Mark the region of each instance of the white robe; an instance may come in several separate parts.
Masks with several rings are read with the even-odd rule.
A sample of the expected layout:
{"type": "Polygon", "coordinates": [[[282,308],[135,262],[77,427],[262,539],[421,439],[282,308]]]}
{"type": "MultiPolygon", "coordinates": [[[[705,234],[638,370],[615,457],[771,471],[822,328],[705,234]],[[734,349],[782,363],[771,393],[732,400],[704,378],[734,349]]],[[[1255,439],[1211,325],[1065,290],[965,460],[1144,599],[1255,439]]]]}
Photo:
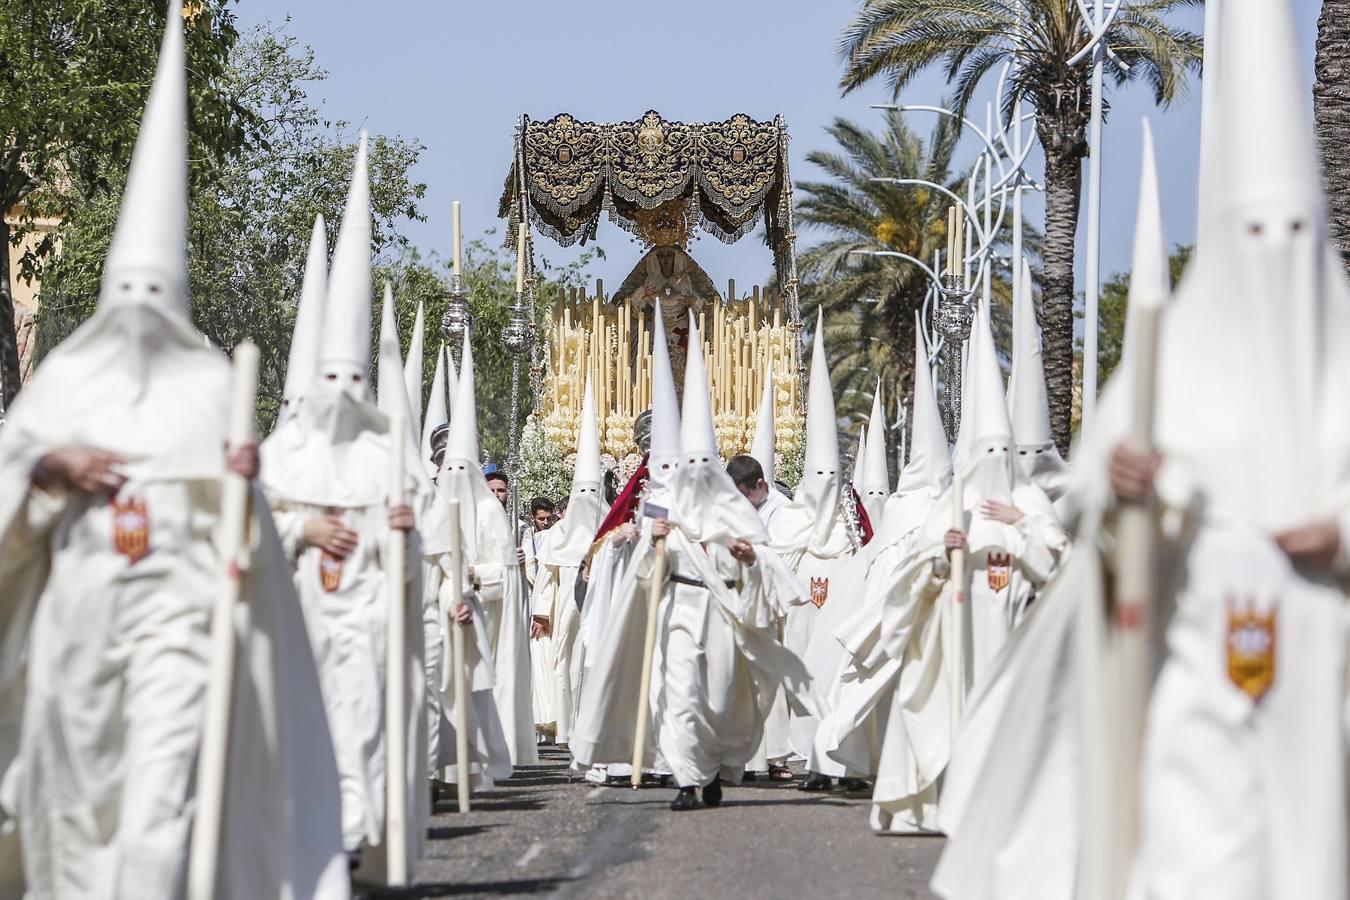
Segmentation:
{"type": "MultiPolygon", "coordinates": [[[[388,511],[384,504],[341,510],[337,513],[358,536],[356,549],[340,562],[302,540],[304,521],[333,510],[276,499],[275,514],[284,545],[295,567],[295,581],[313,642],[319,650],[321,676],[341,774],[344,843],[349,851],[383,846],[385,822],[385,686],[387,674],[388,591],[384,557],[389,542],[388,511]]],[[[408,569],[404,576],[409,597],[407,681],[409,688],[408,742],[409,814],[413,823],[424,823],[430,814],[426,789],[427,742],[422,619],[415,612],[423,607],[419,544],[414,533],[409,542],[408,569]]],[[[421,825],[410,828],[409,855],[414,862],[419,854],[421,825]]]]}
{"type": "MultiPolygon", "coordinates": [[[[141,501],[150,552],[133,562],[117,548],[113,503],[83,495],[48,494],[25,486],[26,472],[7,465],[0,504],[0,583],[7,585],[0,612],[0,781],[0,823],[20,826],[28,898],[183,897],[203,697],[206,688],[211,611],[222,567],[213,542],[219,514],[218,480],[128,480],[117,496],[118,502],[141,501]]],[[[347,897],[348,882],[338,827],[337,773],[315,667],[266,502],[254,497],[253,538],[237,620],[240,631],[218,898],[347,897]]],[[[0,896],[17,896],[15,858],[1,851],[0,896]]]]}
{"type": "Polygon", "coordinates": [[[898,678],[883,741],[873,799],[873,828],[902,834],[937,830],[937,781],[950,759],[953,731],[960,725],[951,721],[952,678],[959,678],[964,696],[977,689],[1037,590],[1047,581],[1067,546],[1067,538],[1051,517],[1043,513],[1049,502],[1038,488],[1020,482],[1011,493],[1012,503],[1027,514],[1013,527],[984,520],[972,526],[961,612],[965,617],[964,670],[954,673],[947,649],[953,626],[951,616],[958,607],[941,536],[950,494],[944,494],[916,538],[917,553],[897,571],[885,598],[886,608],[874,640],[858,647],[866,653],[857,663],[859,674],[873,673],[889,661],[899,661],[898,678]]]}
{"type": "MultiPolygon", "coordinates": [[[[778,640],[773,625],[789,603],[803,602],[806,592],[766,547],[756,547],[759,558],[754,566],[741,566],[718,544],[703,550],[673,530],[666,546],[674,571],[712,587],[708,589],[667,581],[658,613],[660,620],[651,691],[649,743],[644,768],[656,767],[658,752],[681,786],[705,785],[718,776],[737,783],[759,740],[765,714],[779,685],[785,687],[790,701],[800,712],[814,711],[815,703],[805,668],[778,640]]],[[[579,765],[631,763],[650,580],[654,558],[646,521],[637,551],[613,602],[613,610],[583,689],[582,712],[570,747],[579,765]]]]}
{"type": "Polygon", "coordinates": [[[577,651],[582,615],[576,604],[576,581],[580,573],[580,566],[547,565],[541,562],[531,598],[531,616],[547,619],[550,626],[550,635],[533,640],[531,648],[536,727],[545,730],[552,728],[557,743],[566,744],[570,738],[579,700],[580,669],[581,657],[577,651]],[[552,718],[539,718],[541,714],[552,718]]]}

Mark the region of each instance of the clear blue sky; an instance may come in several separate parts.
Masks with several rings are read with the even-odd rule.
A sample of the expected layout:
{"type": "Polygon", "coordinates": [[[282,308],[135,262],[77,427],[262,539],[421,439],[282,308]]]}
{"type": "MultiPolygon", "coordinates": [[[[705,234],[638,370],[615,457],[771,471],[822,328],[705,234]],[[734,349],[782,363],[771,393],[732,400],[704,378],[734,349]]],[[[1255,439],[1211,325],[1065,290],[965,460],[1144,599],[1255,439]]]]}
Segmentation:
{"type": "MultiPolygon", "coordinates": [[[[834,45],[840,27],[857,6],[848,0],[666,0],[409,0],[404,3],[319,0],[243,0],[237,9],[243,26],[291,17],[290,32],[314,47],[318,60],[332,75],[318,92],[328,116],[363,124],[373,131],[415,137],[427,146],[415,175],[429,185],[423,209],[428,219],[407,229],[414,243],[427,250],[449,248],[451,200],[462,199],[469,236],[498,225],[496,206],[511,158],[513,126],[520,112],[542,119],[563,111],[594,120],[630,120],[651,107],[676,120],[714,120],[742,111],[762,120],[783,113],[792,134],[793,174],[799,180],[818,177],[804,154],[831,145],[822,129],[837,116],[879,123],[871,104],[890,100],[881,85],[841,99],[836,85],[841,71],[834,45]]],[[[1199,83],[1188,98],[1165,111],[1155,109],[1145,85],[1111,91],[1104,166],[1103,273],[1127,269],[1135,210],[1140,116],[1150,114],[1157,138],[1170,243],[1193,240],[1199,83]]],[[[749,236],[730,248],[707,235],[691,249],[720,286],[731,276],[744,285],[768,279],[772,263],[763,243],[749,236]]],[[[598,236],[609,257],[592,271],[615,287],[637,259],[638,248],[626,233],[606,223],[598,236]]],[[[1310,83],[1318,0],[1295,0],[1310,83]]],[[[937,103],[946,85],[934,71],[905,92],[902,103],[937,103]]],[[[572,257],[545,238],[537,242],[542,255],[556,262],[572,257]]],[[[1199,32],[1203,13],[1191,10],[1176,20],[1199,32]]],[[[1042,206],[1033,200],[1027,215],[1039,224],[1042,206]]],[[[915,124],[926,133],[932,120],[919,119],[915,124]]]]}

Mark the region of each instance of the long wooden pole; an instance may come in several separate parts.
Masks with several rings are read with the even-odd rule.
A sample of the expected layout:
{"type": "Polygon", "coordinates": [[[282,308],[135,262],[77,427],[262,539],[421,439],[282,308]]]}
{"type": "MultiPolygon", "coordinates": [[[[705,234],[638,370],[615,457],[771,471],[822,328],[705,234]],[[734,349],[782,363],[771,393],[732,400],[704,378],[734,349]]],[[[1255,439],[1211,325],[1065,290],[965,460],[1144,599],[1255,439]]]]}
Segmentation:
{"type": "MultiPolygon", "coordinates": [[[[951,552],[950,571],[953,588],[952,595],[951,664],[951,729],[954,737],[963,715],[965,686],[965,590],[967,552],[964,547],[951,552]]],[[[952,528],[965,532],[964,499],[964,481],[960,475],[952,477],[952,528]]]]}
{"type": "MultiPolygon", "coordinates": [[[[655,648],[657,636],[659,604],[664,585],[666,572],[666,539],[662,537],[654,540],[655,561],[648,596],[647,620],[634,743],[631,779],[632,788],[637,789],[641,785],[643,764],[645,755],[650,707],[650,690],[655,648]]],[[[696,348],[691,347],[689,352],[697,352],[696,348]]]]}
{"type": "MultiPolygon", "coordinates": [[[[211,900],[216,895],[233,698],[233,686],[237,652],[234,613],[241,591],[240,552],[245,548],[251,489],[250,479],[227,471],[222,479],[221,516],[221,574],[212,615],[210,656],[201,747],[198,758],[196,812],[189,855],[189,900],[211,900]]],[[[233,382],[227,432],[231,450],[252,442],[258,380],[259,350],[254,344],[246,341],[235,348],[233,382]]]]}
{"type": "MultiPolygon", "coordinates": [[[[1155,499],[1121,504],[1117,515],[1118,540],[1115,573],[1114,622],[1107,628],[1106,671],[1109,715],[1105,717],[1110,734],[1112,811],[1109,824],[1113,846],[1104,861],[1104,899],[1113,900],[1127,896],[1131,867],[1138,848],[1140,815],[1139,802],[1143,751],[1142,740],[1146,724],[1152,673],[1151,646],[1151,618],[1160,540],[1155,499]]],[[[1156,355],[1161,306],[1137,304],[1132,325],[1133,352],[1132,415],[1128,443],[1135,452],[1151,455],[1154,451],[1154,412],[1156,396],[1156,355]]]]}
{"type": "MultiPolygon", "coordinates": [[[[446,626],[452,629],[452,651],[454,658],[454,678],[457,784],[458,809],[462,814],[471,810],[471,772],[469,756],[469,730],[468,726],[469,678],[465,649],[466,643],[465,626],[455,622],[453,616],[446,626]]],[[[451,590],[457,606],[462,594],[464,578],[459,499],[451,499],[449,505],[451,554],[450,567],[451,590]]]]}
{"type": "MultiPolygon", "coordinates": [[[[397,887],[406,886],[408,879],[408,835],[407,804],[409,788],[407,774],[407,593],[406,589],[407,551],[407,532],[390,528],[385,565],[388,605],[385,715],[386,777],[386,850],[388,884],[397,887]]],[[[390,418],[390,459],[388,502],[391,509],[406,504],[404,486],[405,424],[400,416],[390,418]]]]}

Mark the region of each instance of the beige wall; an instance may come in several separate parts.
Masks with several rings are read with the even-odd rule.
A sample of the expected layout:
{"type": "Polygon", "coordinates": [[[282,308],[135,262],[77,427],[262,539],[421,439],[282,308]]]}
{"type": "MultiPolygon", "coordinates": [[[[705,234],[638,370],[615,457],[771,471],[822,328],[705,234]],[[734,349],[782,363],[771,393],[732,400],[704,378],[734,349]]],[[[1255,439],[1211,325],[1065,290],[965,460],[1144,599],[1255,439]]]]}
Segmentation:
{"type": "MultiPolygon", "coordinates": [[[[34,316],[40,301],[39,293],[40,283],[36,278],[30,284],[19,277],[19,262],[26,252],[59,226],[61,220],[52,218],[36,219],[36,229],[28,234],[17,246],[13,245],[8,247],[10,266],[12,295],[15,303],[15,326],[20,358],[20,369],[23,380],[27,381],[32,369],[32,356],[35,344],[34,316]]],[[[21,210],[11,210],[6,216],[6,221],[15,223],[21,214],[21,210]]],[[[56,252],[60,252],[60,243],[58,238],[56,252]]]]}

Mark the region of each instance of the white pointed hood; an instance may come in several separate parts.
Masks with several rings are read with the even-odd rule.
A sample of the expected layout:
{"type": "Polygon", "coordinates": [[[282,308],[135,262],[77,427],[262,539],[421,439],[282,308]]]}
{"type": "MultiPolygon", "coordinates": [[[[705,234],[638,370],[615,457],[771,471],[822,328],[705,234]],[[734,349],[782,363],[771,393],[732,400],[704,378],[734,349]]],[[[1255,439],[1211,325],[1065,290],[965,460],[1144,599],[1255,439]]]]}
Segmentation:
{"type": "Polygon", "coordinates": [[[317,215],[314,223],[309,245],[288,359],[282,402],[289,407],[295,404],[312,385],[318,374],[318,359],[322,337],[324,311],[323,307],[327,286],[327,242],[325,222],[322,215],[317,215]]]}
{"type": "Polygon", "coordinates": [[[876,379],[876,393],[872,395],[872,416],[867,419],[867,465],[863,469],[863,497],[867,499],[867,494],[879,492],[884,500],[891,491],[891,478],[890,469],[886,465],[886,413],[883,409],[882,379],[876,379]]]}
{"type": "Polygon", "coordinates": [[[681,414],[680,446],[682,458],[694,453],[711,453],[718,456],[718,446],[711,406],[711,401],[701,340],[693,313],[688,313],[689,349],[686,355],[686,366],[681,414]]]}
{"type": "Polygon", "coordinates": [[[408,354],[404,369],[404,379],[411,412],[413,417],[412,421],[420,425],[422,418],[423,370],[425,334],[425,312],[423,302],[419,300],[413,328],[410,339],[408,354]]]}
{"type": "Polygon", "coordinates": [[[479,435],[476,411],[475,384],[472,349],[468,334],[464,337],[461,355],[461,368],[451,414],[450,426],[443,466],[453,460],[468,462],[475,467],[479,467],[480,453],[479,435]]]}
{"type": "Polygon", "coordinates": [[[802,478],[829,477],[836,481],[841,469],[834,397],[823,338],[823,313],[819,312],[813,342],[812,359],[807,392],[806,425],[806,443],[802,478]]]}
{"type": "Polygon", "coordinates": [[[766,367],[763,393],[759,405],[756,428],[750,453],[761,465],[766,483],[772,486],[775,482],[775,462],[776,442],[775,419],[775,387],[772,367],[766,367]]]}
{"type": "Polygon", "coordinates": [[[573,478],[573,493],[579,484],[598,487],[604,482],[594,389],[588,374],[585,390],[573,478]]]}
{"type": "Polygon", "coordinates": [[[823,336],[823,316],[818,312],[807,392],[806,427],[806,444],[802,478],[796,488],[792,501],[772,519],[770,531],[773,547],[780,555],[807,552],[819,557],[828,558],[851,554],[854,549],[841,512],[840,496],[841,484],[836,412],[823,336]]]}
{"type": "Polygon", "coordinates": [[[691,311],[689,318],[689,350],[687,354],[681,417],[681,452],[672,490],[671,519],[691,542],[724,543],[737,539],[761,542],[767,539],[759,514],[739,490],[727,473],[718,452],[701,338],[691,311]]]}
{"type": "MultiPolygon", "coordinates": [[[[969,438],[969,455],[960,469],[966,483],[967,508],[971,508],[971,503],[991,500],[1011,504],[1013,486],[1020,473],[1013,461],[1014,448],[1011,423],[1007,409],[1005,387],[993,340],[988,308],[982,305],[977,310],[971,332],[971,359],[964,391],[971,401],[971,408],[963,413],[963,418],[968,414],[969,438]]],[[[984,520],[977,516],[972,524],[972,534],[984,520]]]]}
{"type": "Polygon", "coordinates": [[[859,425],[858,435],[854,455],[853,465],[850,482],[855,491],[861,492],[867,448],[867,425],[859,425]]]}
{"type": "Polygon", "coordinates": [[[187,94],[183,23],[180,4],[171,0],[157,67],[131,161],[121,208],[104,266],[99,305],[144,305],[188,321],[187,231],[187,94]]]}
{"type": "Polygon", "coordinates": [[[449,423],[447,404],[446,381],[446,354],[443,342],[438,349],[432,385],[422,426],[420,446],[421,456],[430,476],[436,475],[436,468],[432,460],[432,434],[440,425],[449,423]]]}
{"type": "Polygon", "coordinates": [[[881,539],[883,548],[904,538],[924,523],[937,500],[950,486],[952,474],[952,461],[941,416],[919,314],[915,313],[914,396],[908,459],[899,476],[895,495],[887,502],[881,539]]]}
{"type": "Polygon", "coordinates": [[[114,238],[105,263],[97,312],[46,357],[17,398],[0,433],[0,469],[12,464],[25,485],[40,455],[63,446],[96,446],[127,459],[123,469],[133,479],[197,478],[218,479],[223,472],[230,369],[224,355],[207,345],[188,319],[188,288],[186,270],[186,101],[182,22],[175,6],[170,9],[156,73],[138,137],[114,238]]]}
{"type": "Polygon", "coordinates": [[[651,375],[652,411],[651,437],[649,461],[649,494],[660,488],[670,486],[679,459],[681,428],[680,409],[674,383],[659,299],[654,308],[652,332],[652,371],[651,375]]]}
{"type": "MultiPolygon", "coordinates": [[[[1219,30],[1222,59],[1242,64],[1220,65],[1217,120],[1221,138],[1201,167],[1219,165],[1224,187],[1206,249],[1192,260],[1162,321],[1156,383],[1187,389],[1159,391],[1155,420],[1156,441],[1164,459],[1157,487],[1165,502],[1183,503],[1196,490],[1204,496],[1207,517],[1228,518],[1268,533],[1301,525],[1344,509],[1349,481],[1350,439],[1344,410],[1350,406],[1350,359],[1340,350],[1349,331],[1350,285],[1329,240],[1307,93],[1290,4],[1265,0],[1226,0],[1219,30]]],[[[1115,433],[1092,437],[1094,474],[1102,472],[1112,441],[1124,436],[1129,419],[1129,368],[1123,367],[1115,433]]]]}
{"type": "Polygon", "coordinates": [[[458,388],[459,378],[455,360],[450,347],[446,346],[444,350],[446,365],[446,378],[447,412],[452,415],[455,400],[458,395],[458,388]]]}
{"type": "Polygon", "coordinates": [[[1026,476],[1045,491],[1052,501],[1057,501],[1067,493],[1071,479],[1069,467],[1060,455],[1051,433],[1047,393],[1044,375],[1040,330],[1036,323],[1031,270],[1029,264],[1023,259],[1020,273],[1021,285],[1014,314],[1014,340],[1012,372],[1009,385],[1009,394],[1018,466],[1026,476]]]}
{"type": "Polygon", "coordinates": [[[543,565],[578,567],[589,552],[607,509],[601,497],[603,473],[593,385],[588,375],[585,389],[572,484],[566,514],[561,521],[546,532],[538,551],[538,558],[543,565]]]}
{"type": "Polygon", "coordinates": [[[357,373],[368,380],[370,354],[370,329],[372,294],[371,259],[372,222],[369,195],[367,151],[367,136],[362,131],[355,159],[352,178],[330,268],[319,364],[322,374],[337,373],[341,379],[357,373]]]}
{"type": "Polygon", "coordinates": [[[400,352],[394,299],[390,283],[385,280],[382,306],[378,364],[378,407],[389,419],[404,422],[405,469],[417,483],[419,491],[430,494],[431,478],[421,460],[418,422],[414,416],[403,379],[404,365],[400,352]]]}

